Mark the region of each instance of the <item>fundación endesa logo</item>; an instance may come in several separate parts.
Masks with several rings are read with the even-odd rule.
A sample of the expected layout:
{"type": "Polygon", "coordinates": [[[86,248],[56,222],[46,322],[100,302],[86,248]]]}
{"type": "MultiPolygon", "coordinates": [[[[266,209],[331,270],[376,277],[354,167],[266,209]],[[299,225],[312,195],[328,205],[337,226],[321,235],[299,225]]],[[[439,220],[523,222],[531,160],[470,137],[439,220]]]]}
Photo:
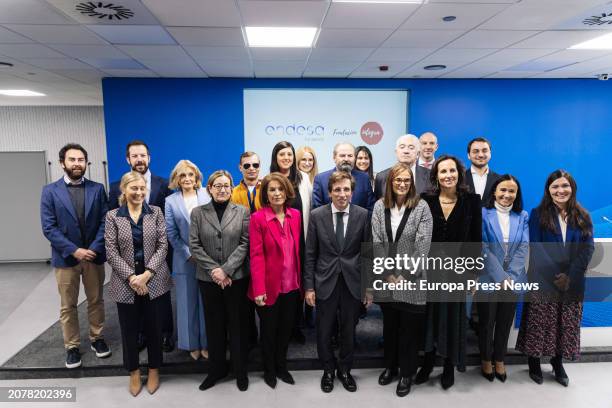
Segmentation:
{"type": "Polygon", "coordinates": [[[361,127],[360,134],[363,141],[369,145],[376,145],[381,141],[384,134],[382,126],[377,122],[371,121],[366,123],[361,127]]]}

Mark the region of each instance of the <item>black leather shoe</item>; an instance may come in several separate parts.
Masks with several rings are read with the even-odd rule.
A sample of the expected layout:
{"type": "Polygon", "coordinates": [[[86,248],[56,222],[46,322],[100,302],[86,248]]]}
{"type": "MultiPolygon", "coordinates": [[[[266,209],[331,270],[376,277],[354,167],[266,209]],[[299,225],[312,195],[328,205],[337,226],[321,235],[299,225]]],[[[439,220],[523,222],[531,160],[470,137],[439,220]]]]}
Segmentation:
{"type": "Polygon", "coordinates": [[[382,386],[390,384],[397,375],[397,370],[390,369],[386,368],[380,375],[378,381],[379,385],[383,385],[382,386]]]}
{"type": "Polygon", "coordinates": [[[333,390],[334,386],[334,372],[331,370],[325,370],[321,379],[321,390],[325,393],[329,393],[333,390]]]}
{"type": "Polygon", "coordinates": [[[528,357],[529,375],[529,376],[532,380],[538,384],[542,384],[543,382],[543,377],[540,364],[540,359],[535,357],[528,357]]]}
{"type": "Polygon", "coordinates": [[[237,388],[241,391],[245,391],[247,390],[249,385],[249,381],[247,376],[239,378],[237,378],[236,381],[237,388]]]}
{"type": "Polygon", "coordinates": [[[295,383],[294,379],[291,374],[287,371],[281,371],[276,374],[277,378],[284,382],[285,383],[292,385],[296,384],[295,383]]]}
{"type": "Polygon", "coordinates": [[[429,381],[429,378],[433,368],[431,367],[422,366],[419,370],[415,378],[415,379],[414,383],[417,385],[425,383],[429,381]]]}
{"type": "Polygon", "coordinates": [[[452,365],[445,365],[441,377],[441,384],[443,389],[446,390],[450,388],[454,385],[454,366],[452,365]]]}
{"type": "Polygon", "coordinates": [[[277,380],[275,375],[268,374],[264,374],[264,381],[270,388],[275,389],[275,388],[277,384],[277,380]]]}
{"type": "Polygon", "coordinates": [[[551,364],[553,368],[555,379],[558,383],[566,387],[569,385],[569,379],[564,369],[561,358],[553,357],[551,360],[551,364]]]}
{"type": "Polygon", "coordinates": [[[410,377],[400,377],[396,390],[396,395],[399,397],[403,397],[409,394],[411,388],[412,382],[412,378],[410,377]]]}
{"type": "Polygon", "coordinates": [[[175,344],[173,339],[171,335],[164,335],[162,338],[162,350],[167,353],[171,352],[174,350],[175,344]]]}
{"type": "Polygon", "coordinates": [[[208,389],[213,387],[218,381],[225,377],[225,375],[221,376],[217,376],[209,374],[199,386],[199,390],[204,391],[208,389]]]}
{"type": "Polygon", "coordinates": [[[486,379],[491,382],[493,382],[495,378],[496,374],[493,371],[489,373],[486,373],[481,367],[481,375],[486,379]]]}
{"type": "Polygon", "coordinates": [[[351,374],[348,371],[344,372],[337,370],[337,376],[340,381],[345,389],[350,392],[354,392],[357,390],[357,386],[355,381],[351,374]]]}
{"type": "Polygon", "coordinates": [[[144,350],[146,347],[146,339],[143,333],[138,333],[137,343],[138,349],[139,352],[144,350]]]}
{"type": "Polygon", "coordinates": [[[505,382],[507,378],[507,374],[506,372],[502,373],[497,373],[499,372],[495,371],[494,374],[497,379],[502,382],[505,382]]]}

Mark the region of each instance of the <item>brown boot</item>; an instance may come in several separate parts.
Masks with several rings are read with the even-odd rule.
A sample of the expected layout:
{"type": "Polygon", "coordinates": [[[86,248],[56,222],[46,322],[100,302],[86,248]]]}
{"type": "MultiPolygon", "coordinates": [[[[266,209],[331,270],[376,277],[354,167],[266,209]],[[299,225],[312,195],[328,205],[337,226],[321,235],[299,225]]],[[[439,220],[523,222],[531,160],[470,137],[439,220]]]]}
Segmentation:
{"type": "Polygon", "coordinates": [[[130,372],[129,391],[132,396],[136,397],[140,392],[142,388],[142,383],[140,375],[140,371],[141,370],[137,369],[135,370],[130,372]]]}
{"type": "Polygon", "coordinates": [[[159,374],[159,369],[149,368],[148,373],[148,377],[146,386],[149,393],[152,394],[156,392],[160,385],[159,374]]]}

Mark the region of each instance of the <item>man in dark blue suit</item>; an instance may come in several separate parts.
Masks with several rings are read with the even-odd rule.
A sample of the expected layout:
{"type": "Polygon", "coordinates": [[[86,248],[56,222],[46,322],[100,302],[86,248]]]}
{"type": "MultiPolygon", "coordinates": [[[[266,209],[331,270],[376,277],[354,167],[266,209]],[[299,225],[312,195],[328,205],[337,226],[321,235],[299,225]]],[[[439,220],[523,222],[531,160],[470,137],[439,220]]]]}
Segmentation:
{"type": "Polygon", "coordinates": [[[111,353],[102,336],[104,321],[103,287],[105,275],[104,266],[105,259],[104,228],[105,217],[108,210],[107,198],[103,185],[84,178],[88,159],[87,151],[79,144],[67,144],[59,152],[60,163],[65,173],[64,177],[53,183],[47,185],[43,188],[40,208],[43,233],[51,243],[52,253],[51,263],[54,268],[61,300],[60,319],[67,356],[65,364],[67,368],[75,368],[81,366],[80,343],[80,333],[77,306],[81,278],[88,302],[89,335],[92,350],[101,358],[108,357],[111,353]]]}
{"type": "MultiPolygon", "coordinates": [[[[133,140],[126,146],[126,160],[132,170],[140,173],[144,176],[147,183],[148,190],[146,200],[149,205],[153,205],[161,208],[162,212],[165,210],[165,198],[173,193],[168,187],[168,180],[153,174],[149,171],[150,157],[150,152],[148,147],[145,142],[138,140],[133,140]]],[[[165,294],[160,296],[160,300],[162,309],[162,343],[164,352],[171,352],[174,348],[174,343],[173,334],[174,330],[172,304],[171,303],[170,290],[165,294]]],[[[121,193],[120,188],[120,181],[111,183],[109,194],[109,207],[111,210],[119,207],[118,199],[121,193]]],[[[141,330],[139,337],[139,346],[141,350],[145,347],[145,340],[141,330]]],[[[168,265],[172,265],[172,249],[169,245],[167,259],[168,265]]]]}
{"type": "Polygon", "coordinates": [[[352,198],[351,203],[366,209],[371,213],[376,200],[367,174],[358,170],[354,170],[355,160],[355,149],[353,145],[346,142],[341,142],[334,147],[333,154],[333,159],[337,168],[326,171],[315,176],[313,184],[312,209],[331,203],[328,191],[328,185],[329,179],[333,172],[338,171],[350,172],[355,181],[355,187],[352,198]]]}

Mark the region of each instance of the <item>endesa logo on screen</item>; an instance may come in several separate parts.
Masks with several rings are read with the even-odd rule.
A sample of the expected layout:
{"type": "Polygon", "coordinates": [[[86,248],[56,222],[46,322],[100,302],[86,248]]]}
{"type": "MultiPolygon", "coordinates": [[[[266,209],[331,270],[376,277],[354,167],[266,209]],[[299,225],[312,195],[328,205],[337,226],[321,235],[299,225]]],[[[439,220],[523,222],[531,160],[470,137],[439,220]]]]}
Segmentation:
{"type": "Polygon", "coordinates": [[[384,134],[382,126],[377,122],[368,122],[364,124],[361,128],[360,133],[362,140],[366,143],[370,145],[376,145],[381,141],[384,134]]]}
{"type": "Polygon", "coordinates": [[[267,125],[265,128],[265,132],[267,135],[280,137],[289,136],[323,136],[326,128],[322,125],[314,125],[292,124],[288,125],[267,125]]]}

